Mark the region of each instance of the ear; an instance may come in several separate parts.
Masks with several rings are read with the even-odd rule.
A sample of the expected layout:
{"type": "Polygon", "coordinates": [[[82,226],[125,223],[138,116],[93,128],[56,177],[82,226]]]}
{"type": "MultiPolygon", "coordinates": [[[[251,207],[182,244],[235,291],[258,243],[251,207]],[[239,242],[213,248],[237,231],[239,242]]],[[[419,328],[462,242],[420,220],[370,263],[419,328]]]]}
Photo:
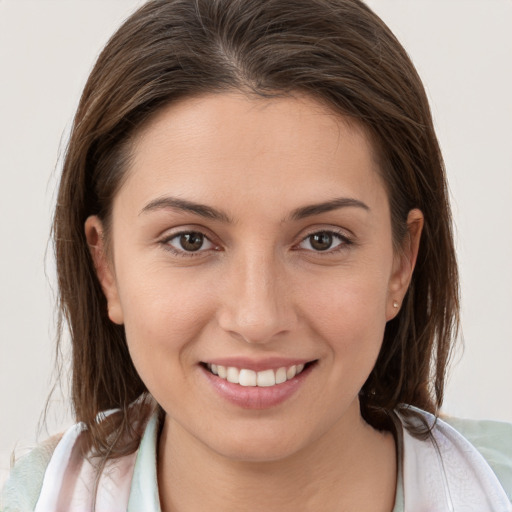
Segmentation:
{"type": "Polygon", "coordinates": [[[103,224],[98,216],[89,216],[85,223],[85,234],[89,249],[95,268],[97,276],[108,304],[108,314],[111,321],[119,325],[123,324],[123,317],[113,265],[108,256],[105,244],[103,224]]]}
{"type": "Polygon", "coordinates": [[[401,246],[396,252],[394,259],[392,275],[389,284],[386,312],[386,320],[390,320],[397,315],[411,281],[418,254],[421,235],[424,223],[424,217],[422,213],[419,209],[413,209],[408,213],[407,222],[407,233],[402,242],[401,246]]]}

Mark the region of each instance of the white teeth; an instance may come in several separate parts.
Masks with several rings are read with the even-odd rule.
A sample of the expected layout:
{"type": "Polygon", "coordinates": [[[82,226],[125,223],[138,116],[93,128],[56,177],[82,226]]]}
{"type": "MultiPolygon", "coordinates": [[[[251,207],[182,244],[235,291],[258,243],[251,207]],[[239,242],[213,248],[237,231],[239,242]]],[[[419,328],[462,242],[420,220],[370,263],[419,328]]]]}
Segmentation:
{"type": "Polygon", "coordinates": [[[286,375],[287,379],[291,379],[292,378],[296,375],[297,371],[297,367],[294,365],[287,369],[286,375]]]}
{"type": "Polygon", "coordinates": [[[256,372],[246,369],[242,369],[239,373],[239,384],[242,386],[256,386],[257,378],[256,372]]]}
{"type": "Polygon", "coordinates": [[[282,367],[278,369],[276,373],[276,384],[278,384],[286,382],[287,378],[287,372],[286,368],[282,367]]]}
{"type": "Polygon", "coordinates": [[[211,364],[207,364],[208,369],[214,374],[231,383],[238,384],[245,387],[269,387],[286,382],[302,372],[304,368],[304,364],[294,365],[287,367],[281,367],[276,370],[269,369],[257,372],[249,369],[239,369],[235,367],[226,367],[221,365],[211,364]]]}
{"type": "Polygon", "coordinates": [[[231,383],[238,384],[239,382],[239,376],[240,372],[237,368],[233,367],[228,367],[227,370],[227,381],[231,383]]]}
{"type": "Polygon", "coordinates": [[[276,379],[275,374],[273,370],[264,370],[266,371],[261,371],[257,373],[257,386],[262,387],[268,387],[272,386],[276,384],[276,379]]]}

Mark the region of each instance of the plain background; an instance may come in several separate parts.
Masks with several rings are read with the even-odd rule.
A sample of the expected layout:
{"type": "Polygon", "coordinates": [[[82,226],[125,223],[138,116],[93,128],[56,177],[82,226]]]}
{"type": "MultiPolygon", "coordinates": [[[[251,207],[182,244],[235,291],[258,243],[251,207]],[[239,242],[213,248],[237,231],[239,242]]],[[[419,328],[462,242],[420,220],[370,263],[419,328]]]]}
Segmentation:
{"type": "MultiPolygon", "coordinates": [[[[371,0],[367,1],[398,36],[413,59],[426,85],[447,167],[455,219],[462,284],[462,322],[466,348],[457,352],[446,394],[444,412],[456,416],[512,421],[512,31],[512,2],[508,0],[371,0]]],[[[0,484],[4,479],[13,447],[19,454],[36,441],[38,421],[51,386],[54,349],[54,273],[49,231],[61,156],[81,90],[99,50],[121,22],[142,0],[0,0],[0,391],[0,484]]],[[[71,422],[65,392],[55,394],[48,424],[49,432],[59,431],[71,422]]]]}

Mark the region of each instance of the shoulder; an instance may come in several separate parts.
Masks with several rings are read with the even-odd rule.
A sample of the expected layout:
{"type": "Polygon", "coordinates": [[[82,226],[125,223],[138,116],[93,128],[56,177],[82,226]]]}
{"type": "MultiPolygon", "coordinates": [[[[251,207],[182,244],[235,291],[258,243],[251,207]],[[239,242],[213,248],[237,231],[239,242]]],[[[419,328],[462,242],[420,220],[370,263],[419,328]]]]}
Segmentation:
{"type": "Polygon", "coordinates": [[[494,472],[505,490],[510,501],[512,501],[512,424],[504,422],[483,420],[472,420],[447,417],[442,417],[442,420],[449,424],[463,436],[480,452],[494,472]]]}
{"type": "Polygon", "coordinates": [[[34,448],[27,454],[19,458],[11,469],[9,477],[2,490],[0,496],[0,509],[3,512],[12,512],[33,510],[37,502],[41,489],[46,469],[56,447],[62,436],[63,435],[59,434],[50,438],[34,448]]]}

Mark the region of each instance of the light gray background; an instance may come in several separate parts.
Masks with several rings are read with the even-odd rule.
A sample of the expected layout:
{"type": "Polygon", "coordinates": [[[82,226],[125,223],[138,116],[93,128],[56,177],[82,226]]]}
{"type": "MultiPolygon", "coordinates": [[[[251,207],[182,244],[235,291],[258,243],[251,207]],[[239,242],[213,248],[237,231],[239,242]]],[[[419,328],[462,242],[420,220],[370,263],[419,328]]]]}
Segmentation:
{"type": "MultiPolygon", "coordinates": [[[[512,62],[512,2],[508,0],[368,0],[369,5],[387,22],[412,56],[427,87],[449,175],[457,233],[457,243],[462,279],[462,322],[465,340],[465,353],[459,350],[447,389],[444,411],[452,415],[512,421],[512,62]]],[[[54,330],[54,275],[51,247],[45,260],[54,195],[59,171],[58,159],[63,150],[78,97],[97,54],[118,25],[142,0],[0,0],[0,391],[0,484],[5,477],[10,453],[16,445],[18,454],[36,441],[37,423],[51,384],[54,330]]],[[[55,394],[53,413],[49,417],[49,431],[59,431],[70,422],[65,394],[55,394]]]]}

